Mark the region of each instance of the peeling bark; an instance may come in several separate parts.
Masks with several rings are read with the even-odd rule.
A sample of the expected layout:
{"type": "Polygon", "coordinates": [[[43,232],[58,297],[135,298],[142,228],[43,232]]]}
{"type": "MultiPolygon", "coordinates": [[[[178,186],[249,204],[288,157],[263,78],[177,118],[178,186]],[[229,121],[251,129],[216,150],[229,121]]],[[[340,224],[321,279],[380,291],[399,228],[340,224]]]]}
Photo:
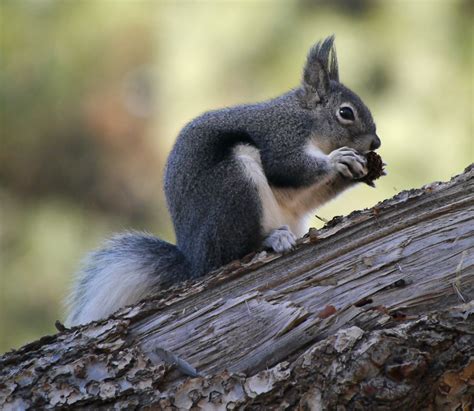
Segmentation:
{"type": "Polygon", "coordinates": [[[106,320],[62,331],[29,344],[0,358],[0,409],[138,409],[322,409],[353,410],[446,409],[470,410],[474,405],[474,166],[447,183],[434,183],[417,190],[405,191],[371,209],[356,212],[334,220],[321,230],[311,230],[292,253],[283,256],[261,252],[230,264],[198,282],[181,284],[135,306],[125,308],[106,320]]]}

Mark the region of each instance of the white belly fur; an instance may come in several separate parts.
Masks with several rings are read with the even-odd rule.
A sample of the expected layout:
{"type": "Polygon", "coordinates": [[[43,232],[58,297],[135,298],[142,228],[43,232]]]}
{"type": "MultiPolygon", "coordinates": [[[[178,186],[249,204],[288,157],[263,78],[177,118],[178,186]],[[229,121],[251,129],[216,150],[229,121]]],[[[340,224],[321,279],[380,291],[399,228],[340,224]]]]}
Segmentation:
{"type": "Polygon", "coordinates": [[[312,210],[322,202],[315,195],[316,187],[310,187],[302,189],[282,189],[271,186],[268,181],[264,173],[259,152],[255,147],[243,144],[235,146],[234,153],[235,157],[243,166],[244,171],[249,180],[253,182],[257,188],[259,194],[263,212],[262,227],[266,235],[271,231],[284,225],[288,225],[295,236],[300,237],[305,234],[308,228],[307,224],[312,210]]]}

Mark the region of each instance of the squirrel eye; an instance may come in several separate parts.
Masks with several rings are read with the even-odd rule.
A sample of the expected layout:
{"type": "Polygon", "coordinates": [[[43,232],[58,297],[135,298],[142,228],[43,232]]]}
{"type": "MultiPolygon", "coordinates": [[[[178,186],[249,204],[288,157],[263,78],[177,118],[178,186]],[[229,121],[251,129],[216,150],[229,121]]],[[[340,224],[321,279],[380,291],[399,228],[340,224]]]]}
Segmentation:
{"type": "Polygon", "coordinates": [[[351,122],[355,120],[354,112],[353,111],[350,107],[346,106],[344,106],[339,108],[339,114],[341,118],[347,121],[351,121],[351,122]]]}

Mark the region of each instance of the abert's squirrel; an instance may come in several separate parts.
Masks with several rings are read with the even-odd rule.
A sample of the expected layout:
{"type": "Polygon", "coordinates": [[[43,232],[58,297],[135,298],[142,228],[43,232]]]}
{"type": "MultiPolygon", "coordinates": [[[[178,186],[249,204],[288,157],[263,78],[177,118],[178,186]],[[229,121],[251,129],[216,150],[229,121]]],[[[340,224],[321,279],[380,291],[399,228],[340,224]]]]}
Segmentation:
{"type": "Polygon", "coordinates": [[[338,66],[334,45],[334,37],[329,37],[311,47],[304,68],[301,84],[296,88],[278,97],[261,103],[241,105],[208,112],[191,121],[180,133],[168,159],[165,174],[165,192],[178,243],[173,245],[148,234],[133,232],[118,235],[110,239],[103,248],[90,254],[80,272],[70,298],[70,310],[67,325],[76,325],[107,317],[119,308],[136,302],[158,290],[184,280],[200,277],[208,272],[263,246],[278,252],[284,252],[295,246],[295,238],[305,233],[307,220],[312,211],[356,183],[367,174],[366,152],[377,149],[381,145],[370,111],[358,96],[339,81],[338,66]]]}

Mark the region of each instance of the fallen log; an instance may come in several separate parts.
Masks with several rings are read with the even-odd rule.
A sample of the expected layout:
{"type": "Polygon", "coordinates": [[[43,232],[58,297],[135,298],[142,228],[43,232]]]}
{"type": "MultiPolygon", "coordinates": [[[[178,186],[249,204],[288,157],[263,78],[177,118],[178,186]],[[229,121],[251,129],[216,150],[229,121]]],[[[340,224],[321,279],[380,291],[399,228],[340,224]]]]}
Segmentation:
{"type": "Polygon", "coordinates": [[[29,344],[0,358],[0,408],[5,409],[131,409],[149,407],[155,409],[409,409],[470,409],[473,405],[474,383],[474,170],[473,165],[447,183],[434,183],[417,190],[404,191],[372,208],[334,219],[321,230],[312,229],[290,254],[283,255],[260,252],[228,265],[197,282],[180,284],[136,305],[121,310],[108,319],[62,331],[29,344]]]}

